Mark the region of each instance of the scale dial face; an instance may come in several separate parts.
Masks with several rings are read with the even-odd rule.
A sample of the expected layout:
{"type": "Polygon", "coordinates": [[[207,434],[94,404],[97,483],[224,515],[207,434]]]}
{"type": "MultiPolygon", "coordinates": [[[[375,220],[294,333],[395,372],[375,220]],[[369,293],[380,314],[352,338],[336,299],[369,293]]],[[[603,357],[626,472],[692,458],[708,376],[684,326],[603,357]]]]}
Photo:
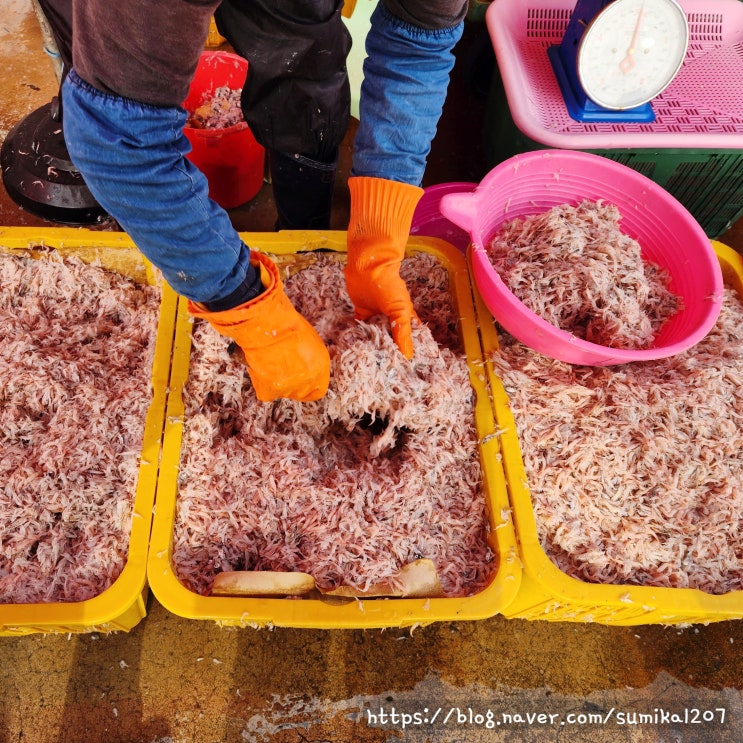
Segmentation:
{"type": "Polygon", "coordinates": [[[588,26],[579,46],[577,58],[578,77],[587,96],[597,104],[609,109],[622,110],[639,106],[653,99],[669,85],[682,65],[687,50],[689,33],[685,13],[674,0],[615,0],[599,13],[588,26]]]}

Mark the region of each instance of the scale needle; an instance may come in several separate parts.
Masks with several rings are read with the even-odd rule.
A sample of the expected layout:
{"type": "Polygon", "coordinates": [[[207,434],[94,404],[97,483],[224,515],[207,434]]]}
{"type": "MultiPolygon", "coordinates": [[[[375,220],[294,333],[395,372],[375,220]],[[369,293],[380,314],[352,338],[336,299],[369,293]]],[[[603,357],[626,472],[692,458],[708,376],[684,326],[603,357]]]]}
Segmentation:
{"type": "Polygon", "coordinates": [[[636,21],[631,41],[626,55],[620,63],[619,67],[622,73],[626,74],[634,67],[635,63],[634,56],[641,26],[644,15],[644,2],[639,11],[636,21]]]}

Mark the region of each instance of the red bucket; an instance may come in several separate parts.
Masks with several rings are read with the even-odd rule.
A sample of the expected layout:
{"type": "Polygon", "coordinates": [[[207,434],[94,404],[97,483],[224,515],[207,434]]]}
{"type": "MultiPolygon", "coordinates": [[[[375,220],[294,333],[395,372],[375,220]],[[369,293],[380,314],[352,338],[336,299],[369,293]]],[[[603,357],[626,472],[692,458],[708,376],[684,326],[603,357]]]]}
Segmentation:
{"type": "MultiPolygon", "coordinates": [[[[198,128],[188,125],[184,126],[184,133],[193,148],[187,157],[208,179],[210,197],[225,209],[237,207],[252,199],[260,190],[263,182],[265,150],[256,140],[245,121],[223,128],[198,128]]],[[[220,51],[202,52],[196,72],[183,106],[189,114],[210,100],[217,89],[226,86],[235,91],[243,87],[249,63],[238,55],[220,51]]]]}

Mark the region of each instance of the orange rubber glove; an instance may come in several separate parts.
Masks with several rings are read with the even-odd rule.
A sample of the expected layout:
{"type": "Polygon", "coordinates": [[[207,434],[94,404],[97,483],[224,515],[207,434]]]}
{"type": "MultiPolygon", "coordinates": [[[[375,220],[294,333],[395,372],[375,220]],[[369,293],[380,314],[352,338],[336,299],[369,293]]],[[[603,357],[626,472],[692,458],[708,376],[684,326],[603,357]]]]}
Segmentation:
{"type": "Polygon", "coordinates": [[[344,271],[347,291],[354,305],[356,318],[365,320],[376,314],[385,314],[389,320],[393,338],[401,352],[408,358],[413,357],[412,321],[418,319],[404,281],[399,274],[414,211],[423,193],[423,189],[409,184],[373,177],[350,177],[348,181],[351,199],[350,221],[348,232],[348,260],[344,271]]]}
{"type": "Polygon", "coordinates": [[[220,312],[210,312],[190,300],[188,306],[191,314],[198,318],[206,319],[219,333],[233,339],[243,351],[257,398],[261,401],[268,402],[281,398],[288,398],[304,402],[316,400],[325,395],[329,386],[330,366],[329,353],[322,340],[310,323],[298,313],[284,291],[277,267],[266,255],[253,251],[251,255],[251,264],[259,268],[264,291],[256,298],[235,308],[220,312]]]}

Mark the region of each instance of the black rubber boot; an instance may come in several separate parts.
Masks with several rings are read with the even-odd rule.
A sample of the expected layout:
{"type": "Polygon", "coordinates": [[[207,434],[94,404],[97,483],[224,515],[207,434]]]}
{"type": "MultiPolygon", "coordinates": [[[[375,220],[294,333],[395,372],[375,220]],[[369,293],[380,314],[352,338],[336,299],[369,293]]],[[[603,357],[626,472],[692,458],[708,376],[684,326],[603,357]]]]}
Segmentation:
{"type": "Polygon", "coordinates": [[[318,230],[329,229],[336,169],[337,165],[337,157],[330,163],[319,162],[298,154],[289,154],[272,150],[268,152],[273,191],[278,216],[276,226],[277,230],[290,229],[313,229],[318,230]]]}

